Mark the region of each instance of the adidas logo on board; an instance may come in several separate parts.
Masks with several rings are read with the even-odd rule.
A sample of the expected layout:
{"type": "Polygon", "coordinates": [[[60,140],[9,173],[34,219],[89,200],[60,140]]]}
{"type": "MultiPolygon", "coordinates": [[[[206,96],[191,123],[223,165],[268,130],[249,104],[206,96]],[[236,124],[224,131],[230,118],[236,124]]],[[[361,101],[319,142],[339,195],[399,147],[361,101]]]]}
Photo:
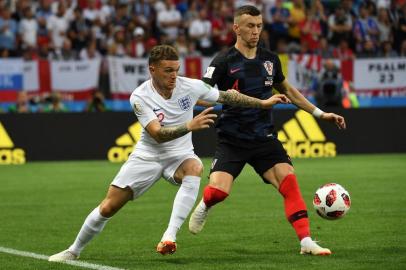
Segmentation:
{"type": "Polygon", "coordinates": [[[285,123],[282,130],[278,131],[278,138],[282,143],[285,149],[290,157],[332,157],[336,156],[336,147],[335,143],[326,141],[326,138],[313,116],[302,110],[300,110],[294,115],[296,116],[285,123]]]}
{"type": "Polygon", "coordinates": [[[110,162],[122,162],[126,161],[133,150],[135,144],[140,140],[142,128],[141,124],[138,121],[129,127],[127,132],[117,138],[115,142],[116,146],[110,148],[107,155],[110,162]]]}
{"type": "Polygon", "coordinates": [[[13,142],[2,123],[0,121],[0,165],[20,164],[24,164],[26,161],[25,155],[25,151],[22,149],[18,148],[14,148],[14,144],[13,142]]]}

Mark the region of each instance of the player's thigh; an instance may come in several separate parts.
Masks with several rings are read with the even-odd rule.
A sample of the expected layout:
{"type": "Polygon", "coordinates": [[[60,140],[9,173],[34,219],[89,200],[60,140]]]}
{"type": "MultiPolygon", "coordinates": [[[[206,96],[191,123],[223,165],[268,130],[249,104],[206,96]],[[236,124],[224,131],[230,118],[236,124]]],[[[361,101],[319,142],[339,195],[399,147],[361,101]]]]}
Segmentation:
{"type": "Polygon", "coordinates": [[[179,155],[175,157],[172,157],[162,161],[162,166],[164,167],[163,172],[163,177],[169,182],[173,184],[177,185],[181,184],[183,178],[187,175],[200,176],[203,169],[203,165],[199,157],[192,151],[188,152],[179,155]]]}
{"type": "Polygon", "coordinates": [[[233,182],[238,176],[241,172],[248,160],[250,155],[248,149],[225,143],[219,143],[216,148],[216,151],[211,165],[210,176],[210,185],[226,192],[230,193],[233,182]]]}
{"type": "Polygon", "coordinates": [[[249,159],[249,149],[241,148],[235,145],[224,143],[219,143],[216,148],[216,151],[214,155],[210,170],[210,181],[211,183],[213,178],[215,182],[221,181],[222,177],[226,176],[228,180],[230,175],[233,181],[241,172],[245,165],[249,159]]]}
{"type": "Polygon", "coordinates": [[[196,176],[201,177],[203,170],[203,165],[201,161],[193,157],[189,157],[186,159],[179,165],[174,174],[174,179],[178,182],[182,180],[186,175],[192,176],[196,176]]]}
{"type": "Polygon", "coordinates": [[[130,158],[125,162],[116,176],[110,184],[119,188],[124,188],[128,187],[132,190],[133,194],[133,199],[137,198],[147,191],[155,183],[159,180],[163,172],[163,168],[159,161],[154,160],[142,158],[138,156],[130,156],[130,158]]]}
{"type": "Polygon", "coordinates": [[[249,163],[261,177],[264,182],[268,184],[270,183],[277,186],[280,181],[289,173],[293,173],[293,166],[290,158],[287,154],[281,143],[277,140],[271,140],[265,143],[262,146],[252,150],[252,156],[249,163]]]}

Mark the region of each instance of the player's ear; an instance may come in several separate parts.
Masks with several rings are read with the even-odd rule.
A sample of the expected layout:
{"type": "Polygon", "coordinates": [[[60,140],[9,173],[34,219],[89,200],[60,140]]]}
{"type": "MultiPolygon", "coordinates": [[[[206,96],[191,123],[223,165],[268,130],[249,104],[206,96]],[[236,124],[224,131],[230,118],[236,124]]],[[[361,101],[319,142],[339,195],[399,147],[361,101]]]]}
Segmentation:
{"type": "Polygon", "coordinates": [[[240,29],[239,30],[239,25],[235,23],[233,25],[233,31],[237,34],[235,35],[239,35],[240,29]]]}
{"type": "Polygon", "coordinates": [[[149,69],[150,73],[154,73],[155,69],[156,68],[152,65],[149,65],[149,69]]]}

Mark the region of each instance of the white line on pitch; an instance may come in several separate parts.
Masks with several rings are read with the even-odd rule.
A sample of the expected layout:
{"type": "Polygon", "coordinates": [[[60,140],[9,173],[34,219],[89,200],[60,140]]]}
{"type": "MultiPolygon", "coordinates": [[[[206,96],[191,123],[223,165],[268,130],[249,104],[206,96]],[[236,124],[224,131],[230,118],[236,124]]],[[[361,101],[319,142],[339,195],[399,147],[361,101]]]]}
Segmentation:
{"type": "MultiPolygon", "coordinates": [[[[27,257],[43,260],[48,260],[49,256],[35,253],[17,250],[0,246],[0,252],[6,253],[18,256],[27,257]]],[[[121,268],[111,267],[112,266],[94,264],[81,261],[67,261],[62,263],[66,264],[80,267],[84,268],[100,270],[125,270],[121,268]]]]}

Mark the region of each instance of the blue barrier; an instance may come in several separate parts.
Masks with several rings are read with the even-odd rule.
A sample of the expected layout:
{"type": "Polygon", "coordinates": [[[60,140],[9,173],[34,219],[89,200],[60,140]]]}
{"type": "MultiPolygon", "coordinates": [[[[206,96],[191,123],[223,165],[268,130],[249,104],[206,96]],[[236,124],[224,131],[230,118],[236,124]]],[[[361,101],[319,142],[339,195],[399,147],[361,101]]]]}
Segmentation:
{"type": "MultiPolygon", "coordinates": [[[[360,108],[376,108],[399,107],[406,107],[406,97],[358,97],[360,108]]],[[[110,111],[127,112],[133,111],[128,100],[106,100],[105,102],[107,107],[110,111]]],[[[69,112],[81,112],[85,111],[87,102],[85,101],[65,101],[64,104],[66,108],[69,112]]],[[[9,108],[15,103],[9,102],[0,102],[0,112],[8,112],[9,108]]],[[[291,104],[287,105],[279,104],[275,106],[275,109],[294,109],[297,107],[291,104]]],[[[40,110],[39,105],[32,105],[31,108],[34,113],[40,110]]],[[[196,111],[200,111],[205,108],[197,105],[195,108],[196,111]]],[[[221,110],[221,105],[216,105],[214,110],[221,110]]],[[[309,98],[310,101],[315,104],[315,99],[309,98]]]]}

